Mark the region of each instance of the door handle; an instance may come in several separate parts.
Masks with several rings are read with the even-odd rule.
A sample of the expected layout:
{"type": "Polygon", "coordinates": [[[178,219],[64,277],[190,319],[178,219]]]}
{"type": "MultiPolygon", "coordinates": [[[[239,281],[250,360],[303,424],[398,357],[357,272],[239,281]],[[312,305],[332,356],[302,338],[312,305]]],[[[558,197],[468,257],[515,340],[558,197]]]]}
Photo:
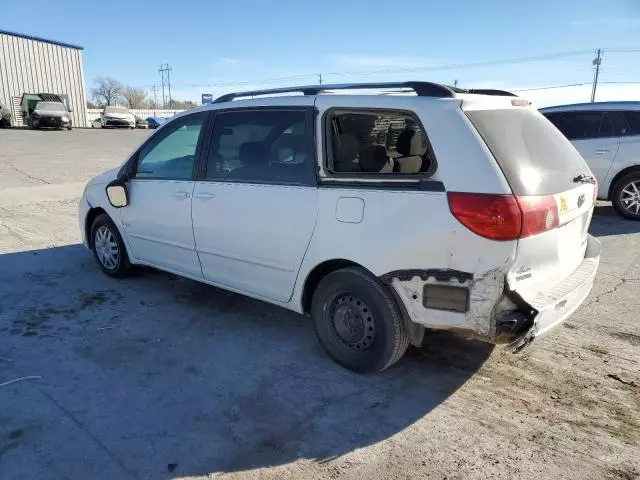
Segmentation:
{"type": "Polygon", "coordinates": [[[183,199],[188,198],[192,195],[189,192],[185,191],[175,191],[174,193],[173,191],[173,196],[176,198],[183,199]]]}
{"type": "Polygon", "coordinates": [[[215,194],[207,192],[199,192],[194,195],[195,197],[196,198],[204,200],[209,200],[215,197],[215,194]]]}
{"type": "Polygon", "coordinates": [[[599,149],[601,150],[596,150],[594,153],[598,155],[600,155],[605,154],[610,152],[610,150],[606,149],[599,149]]]}

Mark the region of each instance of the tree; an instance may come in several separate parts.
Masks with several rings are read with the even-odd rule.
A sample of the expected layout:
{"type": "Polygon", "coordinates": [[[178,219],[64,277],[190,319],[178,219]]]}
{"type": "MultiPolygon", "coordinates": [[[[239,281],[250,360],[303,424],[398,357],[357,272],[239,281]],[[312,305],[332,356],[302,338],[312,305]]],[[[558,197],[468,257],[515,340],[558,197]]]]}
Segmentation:
{"type": "Polygon", "coordinates": [[[120,82],[110,77],[97,77],[94,81],[95,86],[91,91],[93,99],[100,105],[113,105],[122,98],[123,86],[120,82]]]}
{"type": "Polygon", "coordinates": [[[146,93],[144,89],[129,86],[125,86],[122,91],[122,97],[127,101],[129,108],[133,109],[137,109],[144,108],[148,106],[148,102],[146,102],[146,93]]]}
{"type": "Polygon", "coordinates": [[[171,109],[187,109],[192,108],[198,106],[195,102],[187,100],[188,101],[184,101],[176,100],[172,99],[169,103],[168,108],[171,109]]]}

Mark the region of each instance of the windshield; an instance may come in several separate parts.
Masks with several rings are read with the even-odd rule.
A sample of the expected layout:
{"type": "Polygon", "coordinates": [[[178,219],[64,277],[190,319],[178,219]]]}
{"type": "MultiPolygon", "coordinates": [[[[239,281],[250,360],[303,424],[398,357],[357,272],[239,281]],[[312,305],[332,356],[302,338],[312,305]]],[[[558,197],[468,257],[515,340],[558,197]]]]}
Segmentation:
{"type": "Polygon", "coordinates": [[[105,107],[104,112],[106,114],[128,114],[129,112],[127,108],[126,107],[112,106],[109,106],[105,107]]]}
{"type": "Polygon", "coordinates": [[[465,112],[489,148],[502,170],[515,195],[547,195],[559,193],[576,188],[577,184],[572,180],[580,174],[591,175],[588,166],[568,140],[547,120],[542,115],[527,109],[501,109],[491,110],[469,111],[465,112]]]}
{"type": "Polygon", "coordinates": [[[36,105],[35,109],[38,110],[57,111],[66,112],[66,109],[62,103],[56,102],[38,102],[36,105]]]}

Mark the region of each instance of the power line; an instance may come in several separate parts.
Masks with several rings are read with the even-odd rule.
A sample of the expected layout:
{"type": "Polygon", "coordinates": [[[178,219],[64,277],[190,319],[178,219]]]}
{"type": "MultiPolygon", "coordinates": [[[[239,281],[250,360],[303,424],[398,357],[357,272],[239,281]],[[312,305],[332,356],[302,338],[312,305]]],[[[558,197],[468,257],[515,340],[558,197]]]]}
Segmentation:
{"type": "MultiPolygon", "coordinates": [[[[442,71],[458,69],[476,68],[509,64],[514,64],[559,59],[574,56],[585,55],[590,53],[594,50],[578,50],[576,51],[559,52],[535,56],[523,57],[456,64],[432,66],[404,68],[392,68],[362,71],[337,71],[320,74],[323,76],[323,83],[326,75],[341,76],[351,76],[362,75],[366,76],[387,73],[402,73],[432,71],[442,71]]],[[[283,81],[310,79],[319,79],[319,73],[312,74],[302,74],[294,76],[265,78],[245,81],[229,82],[197,83],[190,84],[187,86],[198,87],[223,87],[262,84],[275,83],[283,81]]]]}
{"type": "Polygon", "coordinates": [[[384,73],[418,72],[423,71],[442,71],[458,69],[476,68],[509,64],[514,64],[531,62],[564,58],[572,56],[584,55],[592,52],[592,50],[581,50],[577,51],[560,52],[549,54],[534,56],[495,60],[445,65],[404,68],[382,69],[367,71],[353,71],[331,72],[326,75],[370,75],[384,73]]]}
{"type": "MultiPolygon", "coordinates": [[[[297,80],[322,79],[322,83],[326,83],[326,76],[330,75],[337,76],[366,76],[389,73],[399,73],[441,71],[476,68],[533,62],[558,59],[589,54],[594,50],[577,50],[573,51],[559,52],[534,56],[523,57],[444,65],[404,68],[391,68],[363,71],[338,71],[323,73],[304,74],[288,76],[226,82],[196,83],[180,85],[181,86],[213,88],[266,84],[292,81],[297,80]]],[[[640,52],[640,49],[628,48],[607,49],[607,52],[621,52],[625,53],[640,52]]],[[[565,86],[542,87],[541,89],[553,88],[561,88],[565,86]]],[[[531,89],[521,89],[515,91],[527,91],[531,89]]],[[[162,64],[160,72],[166,66],[162,64]]],[[[570,84],[566,86],[582,86],[570,84]]],[[[167,79],[168,85],[171,80],[167,79]]]]}
{"type": "MultiPolygon", "coordinates": [[[[558,85],[540,87],[519,89],[509,89],[509,91],[516,92],[537,91],[555,89],[592,85],[592,82],[584,82],[580,83],[577,83],[558,85]]],[[[640,81],[599,81],[598,84],[617,84],[640,85],[640,81]]]]}

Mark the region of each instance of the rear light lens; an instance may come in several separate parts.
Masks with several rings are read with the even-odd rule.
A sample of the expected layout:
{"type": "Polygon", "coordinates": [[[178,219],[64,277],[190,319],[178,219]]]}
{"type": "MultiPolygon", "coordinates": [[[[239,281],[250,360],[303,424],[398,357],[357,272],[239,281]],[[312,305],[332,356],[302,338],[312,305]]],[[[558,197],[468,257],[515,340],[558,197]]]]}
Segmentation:
{"type": "Polygon", "coordinates": [[[447,193],[450,212],[468,229],[481,236],[489,239],[501,241],[514,240],[544,232],[557,227],[559,223],[559,217],[557,205],[553,196],[524,196],[502,195],[454,192],[447,193]]]}
{"type": "Polygon", "coordinates": [[[554,196],[523,196],[521,197],[516,197],[519,206],[522,213],[522,230],[519,238],[526,237],[547,231],[557,227],[559,223],[559,215],[557,205],[554,196]]]}
{"type": "Polygon", "coordinates": [[[447,192],[450,211],[467,228],[480,236],[494,240],[513,240],[519,237],[522,227],[522,216],[515,197],[511,195],[499,195],[453,192],[447,192]]]}

